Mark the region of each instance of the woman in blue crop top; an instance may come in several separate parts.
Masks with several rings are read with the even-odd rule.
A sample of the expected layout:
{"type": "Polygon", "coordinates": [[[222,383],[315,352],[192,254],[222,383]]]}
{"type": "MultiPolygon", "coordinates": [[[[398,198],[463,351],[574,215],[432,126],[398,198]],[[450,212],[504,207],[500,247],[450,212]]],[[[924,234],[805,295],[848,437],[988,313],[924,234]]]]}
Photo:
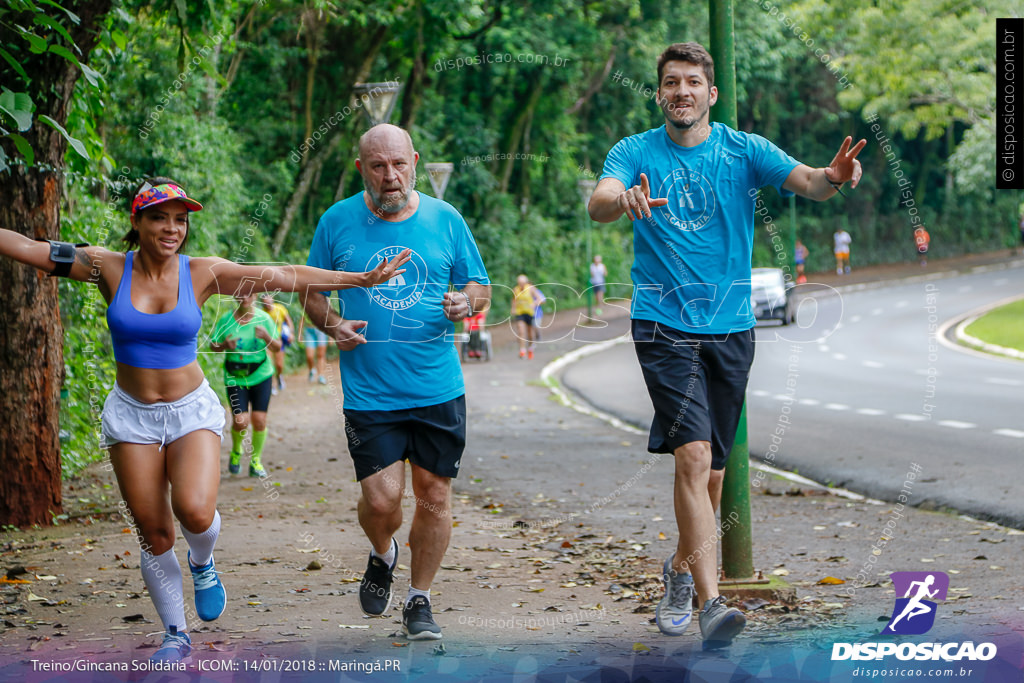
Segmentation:
{"type": "Polygon", "coordinates": [[[402,272],[409,250],[365,273],[335,272],[304,266],[246,266],[215,257],[189,257],[180,253],[188,238],[190,213],[203,208],[169,178],[152,178],[139,187],[131,204],[131,229],[123,240],[134,250],[121,253],[91,246],[52,255],[58,248],[0,228],[0,254],[47,272],[61,273],[75,280],[96,284],[109,305],[107,315],[117,363],[116,384],[104,404],[102,437],[142,546],[141,573],[167,633],[153,660],[179,662],[189,659],[191,647],[183,597],[182,572],[173,550],[175,517],[189,546],[188,563],[195,584],[195,616],[208,622],[220,616],[226,606],[226,595],[213,563],[213,550],[221,527],[216,505],[224,411],[197,363],[197,335],[201,325],[201,305],[212,295],[272,291],[332,290],[358,286],[372,287],[402,272]],[[73,252],[71,264],[59,262],[73,252]]]}

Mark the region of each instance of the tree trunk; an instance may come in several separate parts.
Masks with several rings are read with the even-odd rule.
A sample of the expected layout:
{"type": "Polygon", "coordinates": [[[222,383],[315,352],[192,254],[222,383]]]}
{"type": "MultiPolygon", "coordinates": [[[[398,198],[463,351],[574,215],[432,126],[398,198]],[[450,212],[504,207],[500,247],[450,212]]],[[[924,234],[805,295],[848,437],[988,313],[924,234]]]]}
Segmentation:
{"type": "MultiPolygon", "coordinates": [[[[62,350],[63,330],[59,316],[56,280],[9,259],[0,259],[0,289],[4,294],[4,305],[0,307],[0,416],[0,522],[20,526],[52,523],[52,516],[62,512],[60,451],[59,444],[59,397],[64,365],[62,350]]],[[[0,175],[0,225],[33,237],[59,239],[60,201],[64,188],[64,157],[67,145],[60,133],[36,119],[32,127],[22,134],[35,150],[35,167],[15,166],[0,175]]],[[[36,106],[35,117],[46,113],[64,127],[79,67],[52,53],[44,53],[22,63],[33,79],[28,91],[36,106]]],[[[111,0],[62,3],[80,17],[80,24],[66,26],[79,48],[84,62],[95,43],[103,16],[110,8],[111,0]]],[[[9,156],[16,156],[12,145],[6,140],[2,141],[9,156]]]]}
{"type": "Polygon", "coordinates": [[[500,174],[500,193],[507,193],[515,161],[514,156],[520,145],[527,121],[535,109],[543,91],[546,79],[540,74],[534,84],[525,106],[518,113],[511,127],[511,131],[505,148],[506,156],[502,164],[502,170],[500,174]]]}
{"type": "MultiPolygon", "coordinates": [[[[275,256],[279,255],[290,228],[301,205],[312,184],[313,173],[327,160],[332,152],[347,134],[347,127],[351,125],[351,121],[345,121],[338,129],[318,152],[302,169],[294,190],[287,204],[281,222],[275,230],[272,245],[272,252],[275,256]]],[[[367,79],[375,59],[388,34],[388,26],[378,26],[371,38],[353,82],[361,82],[367,79]]],[[[356,99],[350,95],[349,108],[356,110],[356,99]]],[[[360,112],[354,111],[352,117],[361,116],[360,112]]]]}
{"type": "Polygon", "coordinates": [[[416,114],[422,100],[423,83],[426,71],[426,51],[424,33],[424,11],[422,1],[417,6],[416,35],[416,42],[409,79],[405,86],[399,126],[408,130],[414,125],[416,114]]]}

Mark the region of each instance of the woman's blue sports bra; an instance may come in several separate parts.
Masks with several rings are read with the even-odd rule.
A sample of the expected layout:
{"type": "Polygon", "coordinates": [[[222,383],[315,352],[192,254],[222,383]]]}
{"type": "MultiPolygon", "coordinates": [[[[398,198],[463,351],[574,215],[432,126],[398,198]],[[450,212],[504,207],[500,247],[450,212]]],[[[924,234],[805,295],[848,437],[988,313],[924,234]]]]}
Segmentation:
{"type": "Polygon", "coordinates": [[[133,367],[153,369],[171,369],[184,367],[197,359],[197,340],[202,321],[202,314],[196,302],[191,280],[189,257],[179,253],[178,290],[177,305],[173,310],[159,314],[147,314],[136,309],[131,302],[131,288],[134,252],[128,251],[126,255],[124,271],[116,292],[106,312],[106,317],[113,344],[115,358],[118,362],[133,367]]]}

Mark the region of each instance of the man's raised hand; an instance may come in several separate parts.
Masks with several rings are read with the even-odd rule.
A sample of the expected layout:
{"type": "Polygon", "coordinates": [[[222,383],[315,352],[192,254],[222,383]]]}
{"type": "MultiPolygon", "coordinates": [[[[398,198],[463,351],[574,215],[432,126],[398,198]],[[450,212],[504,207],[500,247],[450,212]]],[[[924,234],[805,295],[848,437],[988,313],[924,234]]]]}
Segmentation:
{"type": "Polygon", "coordinates": [[[866,139],[861,139],[851,150],[852,136],[846,136],[838,152],[828,167],[824,169],[825,176],[830,182],[841,185],[849,180],[852,187],[856,187],[862,175],[861,163],[856,158],[859,153],[867,144],[866,139]]]}
{"type": "Polygon", "coordinates": [[[651,198],[649,182],[646,175],[641,173],[640,178],[641,182],[639,186],[634,186],[623,191],[618,198],[618,205],[631,220],[638,220],[644,217],[651,218],[651,209],[666,205],[668,202],[668,198],[651,198]]]}

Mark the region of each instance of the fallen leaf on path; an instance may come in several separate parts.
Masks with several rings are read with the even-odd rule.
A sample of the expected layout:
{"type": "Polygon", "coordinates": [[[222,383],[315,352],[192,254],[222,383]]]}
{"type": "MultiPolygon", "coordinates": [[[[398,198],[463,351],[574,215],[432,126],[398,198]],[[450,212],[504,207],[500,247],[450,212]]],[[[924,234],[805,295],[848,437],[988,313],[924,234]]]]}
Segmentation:
{"type": "Polygon", "coordinates": [[[634,652],[650,652],[651,648],[639,642],[635,642],[632,648],[634,652]]]}
{"type": "Polygon", "coordinates": [[[818,585],[835,585],[844,584],[845,580],[830,576],[826,576],[817,582],[818,585]]]}
{"type": "Polygon", "coordinates": [[[337,627],[347,629],[368,629],[371,627],[368,625],[355,625],[339,624],[337,627]]]}
{"type": "Polygon", "coordinates": [[[391,644],[395,647],[406,647],[410,644],[408,643],[398,642],[394,642],[391,644]]]}

